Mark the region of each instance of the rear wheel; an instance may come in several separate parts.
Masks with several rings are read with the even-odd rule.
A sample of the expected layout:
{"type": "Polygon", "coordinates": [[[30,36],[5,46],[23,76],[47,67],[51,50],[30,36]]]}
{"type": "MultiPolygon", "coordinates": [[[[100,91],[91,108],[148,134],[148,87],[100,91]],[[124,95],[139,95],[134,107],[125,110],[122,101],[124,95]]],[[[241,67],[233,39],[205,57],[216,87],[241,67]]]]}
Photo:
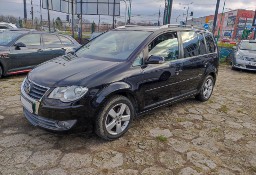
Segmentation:
{"type": "Polygon", "coordinates": [[[134,108],[130,100],[127,98],[123,96],[114,96],[108,100],[102,108],[97,117],[95,123],[95,133],[100,137],[106,140],[112,140],[116,139],[120,137],[127,132],[134,116],[134,108]]]}
{"type": "Polygon", "coordinates": [[[199,93],[196,97],[196,99],[203,102],[208,100],[211,96],[213,91],[214,85],[214,80],[212,76],[210,75],[208,75],[205,79],[199,93]]]}

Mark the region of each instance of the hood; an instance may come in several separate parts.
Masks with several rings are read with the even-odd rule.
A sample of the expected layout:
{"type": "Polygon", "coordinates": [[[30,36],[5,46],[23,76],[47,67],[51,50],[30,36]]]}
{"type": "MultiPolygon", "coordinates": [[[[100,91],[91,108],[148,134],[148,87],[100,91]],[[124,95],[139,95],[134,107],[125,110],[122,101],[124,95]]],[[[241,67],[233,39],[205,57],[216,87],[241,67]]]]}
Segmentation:
{"type": "Polygon", "coordinates": [[[121,62],[105,61],[87,58],[79,58],[71,55],[67,55],[49,61],[40,65],[31,71],[28,76],[29,79],[38,84],[43,86],[50,87],[64,86],[77,85],[85,86],[83,80],[93,75],[101,72],[106,71],[119,64],[121,62]]]}

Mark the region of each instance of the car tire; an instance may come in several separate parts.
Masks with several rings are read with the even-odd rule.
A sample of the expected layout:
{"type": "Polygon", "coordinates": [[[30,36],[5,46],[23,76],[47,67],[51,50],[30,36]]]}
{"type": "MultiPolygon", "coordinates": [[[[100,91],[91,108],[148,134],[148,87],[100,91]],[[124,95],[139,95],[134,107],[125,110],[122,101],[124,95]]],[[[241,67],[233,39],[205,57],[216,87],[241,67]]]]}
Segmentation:
{"type": "Polygon", "coordinates": [[[94,129],[96,134],[100,137],[106,140],[114,140],[119,138],[126,133],[134,117],[135,113],[134,107],[131,101],[127,98],[123,96],[113,96],[113,97],[107,100],[99,112],[95,121],[95,127],[94,129]]]}
{"type": "Polygon", "coordinates": [[[210,75],[208,75],[205,79],[200,89],[200,90],[199,94],[196,95],[196,99],[202,102],[205,102],[206,101],[211,97],[213,90],[215,82],[213,77],[210,75]]]}
{"type": "Polygon", "coordinates": [[[0,78],[2,78],[3,74],[3,69],[1,65],[0,66],[0,78]]]}

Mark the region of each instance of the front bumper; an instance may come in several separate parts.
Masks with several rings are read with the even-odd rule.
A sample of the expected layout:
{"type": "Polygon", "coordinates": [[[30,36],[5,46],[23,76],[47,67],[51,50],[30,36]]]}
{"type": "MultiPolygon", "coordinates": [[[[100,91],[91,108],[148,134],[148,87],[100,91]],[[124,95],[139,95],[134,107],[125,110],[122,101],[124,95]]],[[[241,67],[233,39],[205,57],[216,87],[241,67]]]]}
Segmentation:
{"type": "Polygon", "coordinates": [[[58,131],[65,131],[70,130],[76,126],[83,126],[83,129],[87,124],[91,124],[92,118],[94,115],[95,110],[89,105],[89,100],[80,104],[75,105],[73,104],[65,104],[57,100],[50,100],[46,98],[42,97],[41,99],[37,100],[30,97],[25,91],[22,83],[21,90],[21,100],[23,107],[23,113],[26,118],[32,125],[41,127],[49,130],[58,131]]]}
{"type": "Polygon", "coordinates": [[[25,108],[23,108],[24,115],[31,124],[35,126],[39,126],[43,128],[55,131],[66,131],[71,129],[77,122],[77,120],[65,121],[60,121],[50,119],[38,116],[38,115],[33,114],[30,112],[25,108]],[[63,125],[64,122],[67,124],[65,125],[63,125]]]}
{"type": "Polygon", "coordinates": [[[232,65],[232,67],[239,69],[254,71],[256,71],[256,62],[243,60],[235,59],[232,65]]]}

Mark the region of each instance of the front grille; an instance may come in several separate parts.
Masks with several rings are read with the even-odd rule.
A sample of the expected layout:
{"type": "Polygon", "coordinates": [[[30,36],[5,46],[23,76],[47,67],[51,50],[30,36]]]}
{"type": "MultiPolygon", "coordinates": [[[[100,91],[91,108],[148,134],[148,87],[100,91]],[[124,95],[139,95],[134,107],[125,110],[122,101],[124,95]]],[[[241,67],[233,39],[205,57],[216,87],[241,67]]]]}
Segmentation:
{"type": "Polygon", "coordinates": [[[46,92],[49,89],[46,87],[44,87],[32,82],[33,81],[29,81],[26,77],[26,79],[24,83],[24,87],[23,85],[24,90],[27,94],[28,95],[32,98],[36,100],[40,100],[46,92]]]}
{"type": "Polygon", "coordinates": [[[256,58],[246,57],[245,58],[246,61],[256,62],[256,58]]]}
{"type": "Polygon", "coordinates": [[[246,65],[246,68],[256,70],[256,66],[246,65]]]}

